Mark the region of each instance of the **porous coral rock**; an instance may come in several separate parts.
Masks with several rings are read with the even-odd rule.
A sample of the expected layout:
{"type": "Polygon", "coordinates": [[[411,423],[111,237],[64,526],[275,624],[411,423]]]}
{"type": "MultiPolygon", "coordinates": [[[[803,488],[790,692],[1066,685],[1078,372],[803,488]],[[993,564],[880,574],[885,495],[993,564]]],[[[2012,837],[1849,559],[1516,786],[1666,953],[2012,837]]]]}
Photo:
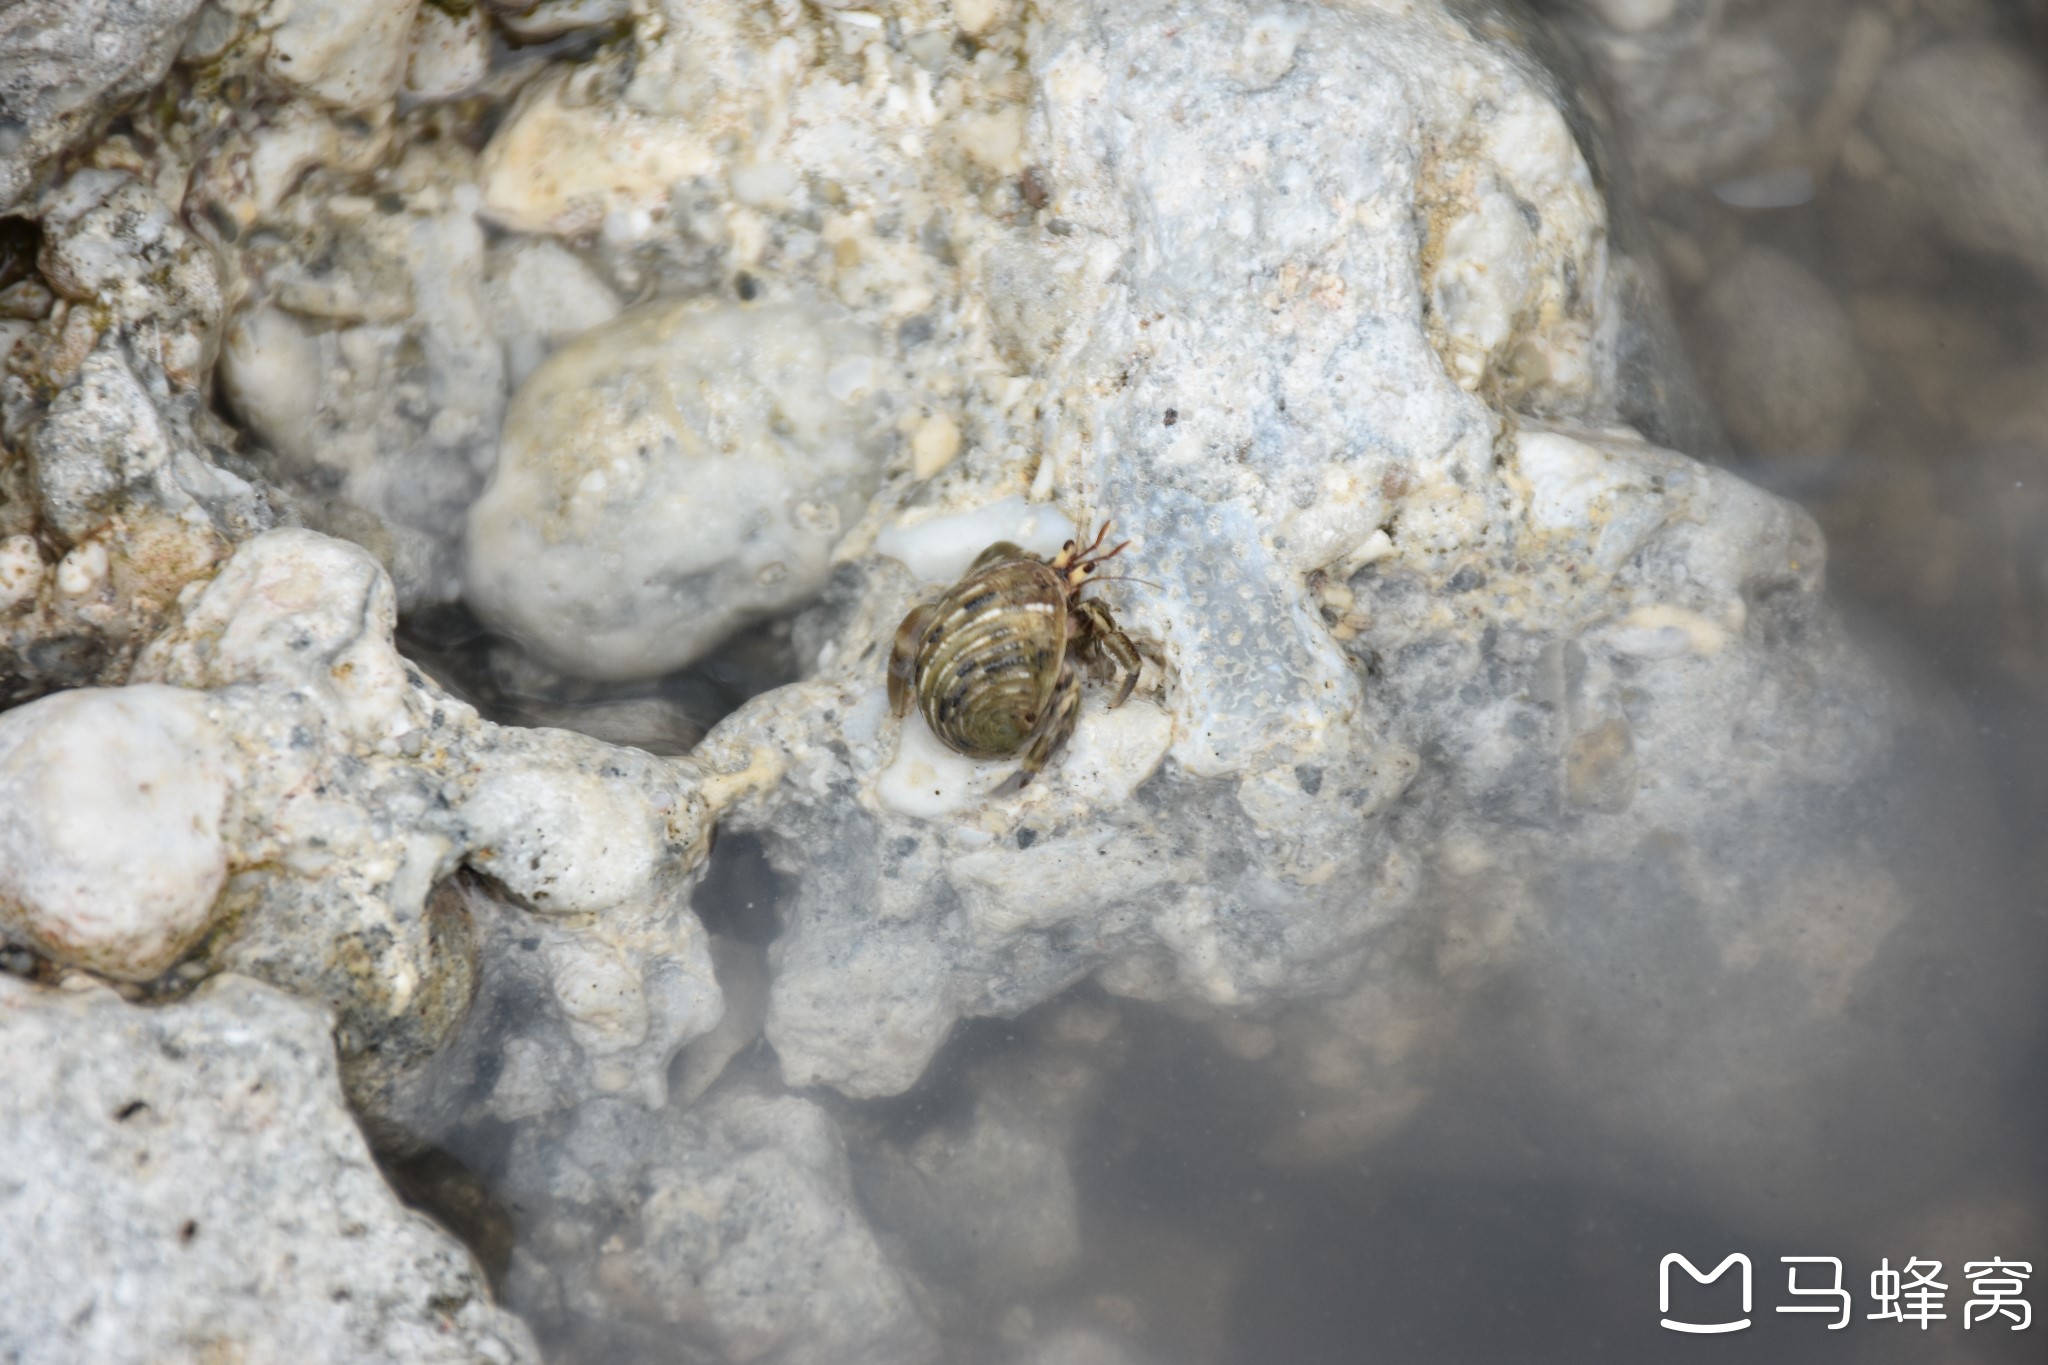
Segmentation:
{"type": "MultiPolygon", "coordinates": [[[[1212,92],[1192,73],[1234,60],[1250,30],[1219,10],[1169,24],[1102,27],[1080,6],[1053,14],[1033,58],[1039,90],[1034,151],[1071,233],[1015,240],[1009,257],[1039,263],[1022,275],[987,275],[993,312],[1028,290],[1009,327],[1048,383],[1041,478],[1136,538],[1130,572],[1150,583],[1110,589],[1112,603],[1168,660],[1160,743],[1120,783],[1079,764],[1058,764],[1022,795],[940,813],[892,802],[881,781],[913,734],[883,720],[870,671],[840,671],[891,629],[914,585],[879,568],[808,709],[839,720],[861,800],[810,804],[834,779],[802,780],[761,828],[777,852],[804,844],[871,850],[834,869],[806,865],[779,958],[769,1029],[790,1078],[881,1094],[910,1083],[956,1013],[1013,1011],[1099,969],[1126,990],[1238,1007],[1347,980],[1369,933],[1412,894],[1413,864],[1367,818],[1397,798],[1416,762],[1367,712],[1358,675],[1300,591],[1302,575],[1350,557],[1398,517],[1404,550],[1438,565],[1490,519],[1484,483],[1500,424],[1471,391],[1501,392],[1496,370],[1527,346],[1559,355],[1518,399],[1567,411],[1616,401],[1611,357],[1598,342],[1602,246],[1585,173],[1555,111],[1530,97],[1498,96],[1513,116],[1486,133],[1469,92],[1475,80],[1524,91],[1517,68],[1470,39],[1454,50],[1486,75],[1455,83],[1416,79],[1456,36],[1436,22],[1315,13],[1292,39],[1287,66],[1254,91],[1212,92]],[[1518,298],[1576,300],[1563,312],[1516,304],[1508,334],[1467,344],[1420,326],[1430,282],[1415,270],[1432,222],[1464,222],[1457,199],[1505,182],[1538,199],[1559,253],[1529,259],[1525,240],[1474,234],[1458,250],[1507,252],[1518,298]],[[1038,307],[1039,278],[1058,282],[1058,307],[1038,307]],[[1543,284],[1545,269],[1587,282],[1576,291],[1543,284]],[[1185,115],[1163,123],[1130,112],[1165,105],[1185,115]],[[1343,91],[1312,106],[1305,90],[1343,91]]],[[[1090,702],[1075,747],[1145,715],[1141,708],[1108,719],[1090,702]]]]}
{"type": "MultiPolygon", "coordinates": [[[[365,116],[336,120],[304,103],[229,115],[195,173],[185,222],[217,233],[239,312],[226,342],[230,400],[302,492],[331,482],[402,577],[398,593],[364,553],[300,530],[257,536],[180,604],[135,676],[188,688],[230,749],[226,890],[192,972],[233,966],[335,1005],[355,1096],[394,1143],[519,1126],[504,1188],[535,1210],[513,1276],[524,1306],[593,1358],[626,1344],[779,1360],[918,1360],[938,1353],[915,1286],[864,1221],[824,1108],[716,1079],[754,1032],[751,1008],[721,1037],[705,937],[681,902],[716,814],[760,835],[791,887],[768,961],[765,1030],[783,1079],[867,1098],[905,1091],[962,1015],[1016,1015],[1085,978],[1211,1023],[1286,1089],[1265,1150],[1282,1164],[1323,1166],[1414,1139],[1440,1163],[1697,1190],[1780,1227],[1856,1187],[1924,1191],[1901,1166],[1955,1152],[1934,1124],[1905,1129],[1910,1147],[1837,1163],[1802,1096],[1848,1122],[1899,1066],[1929,1073],[1944,1116],[1986,1113],[1980,1078],[1938,1064],[2008,993],[1940,1000],[1955,919],[1885,851],[1915,813],[1885,801],[1910,711],[1823,604],[1819,539],[1797,511],[1623,430],[1679,431],[1683,378],[1630,350],[1645,298],[1542,73],[1440,7],[1043,4],[731,7],[678,1],[633,7],[631,33],[585,64],[544,68],[477,157],[459,113],[390,117],[392,32],[298,47],[365,116]],[[557,638],[564,666],[655,671],[752,612],[787,609],[848,560],[795,634],[813,676],[744,706],[680,763],[482,721],[413,672],[389,645],[392,608],[452,592],[458,516],[492,455],[503,390],[588,317],[602,341],[656,316],[790,317],[841,318],[902,440],[804,545],[807,580],[761,598],[737,575],[685,620],[643,612],[606,502],[587,462],[521,493],[531,507],[589,499],[543,589],[625,623],[605,654],[557,638]],[[895,624],[989,540],[1014,534],[1041,551],[1107,517],[1135,540],[1102,593],[1149,654],[1139,695],[1115,711],[1090,686],[1073,742],[1028,788],[888,716],[879,669],[895,624]],[[1532,1118],[1542,1152],[1504,1151],[1487,1097],[1518,1088],[1562,1097],[1532,1118]],[[1877,996],[1921,1001],[1929,1035],[1903,1050],[1859,1006],[1877,996]],[[692,297],[613,322],[609,311],[648,291],[692,297]],[[486,245],[477,219],[559,238],[486,245]],[[662,1111],[668,1057],[702,1040],[662,1111]]],[[[90,528],[101,512],[199,507],[222,548],[264,523],[186,484],[122,384],[173,414],[212,322],[148,329],[180,311],[70,225],[133,193],[104,167],[50,202],[57,306],[31,328],[8,431],[55,473],[31,490],[26,459],[1,470],[0,598],[82,604],[73,636],[36,626],[59,682],[97,678],[109,654],[63,664],[68,639],[94,643],[130,533],[90,528]],[[45,513],[81,532],[56,564],[33,536],[45,513]]],[[[1053,1282],[1071,1266],[1069,1123],[988,1100],[919,1143],[870,1145],[890,1214],[945,1285],[1053,1282]],[[1004,1218],[1032,1184],[1058,1192],[1019,1246],[963,1257],[988,1208],[1004,1218]],[[901,1196],[924,1170],[940,1197],[901,1196]]],[[[1789,103],[1780,70],[1734,45],[1721,55],[1757,77],[1758,108],[1682,175],[1713,175],[1759,148],[1789,103]]],[[[491,10],[534,25],[617,22],[624,6],[503,3],[491,10]]],[[[1721,6],[1617,19],[1652,36],[1721,6]]],[[[481,538],[472,548],[509,575],[539,559],[481,538]]],[[[503,594],[549,628],[531,577],[503,594]]],[[[163,577],[159,613],[207,560],[163,577]]]]}
{"type": "MultiPolygon", "coordinates": [[[[956,425],[959,460],[1030,444],[1031,358],[1007,354],[972,283],[979,259],[1044,210],[1032,200],[1020,151],[1028,87],[1023,68],[1027,26],[1016,8],[987,4],[968,16],[928,0],[897,6],[879,27],[865,10],[780,3],[750,8],[678,3],[646,5],[633,24],[631,47],[533,83],[482,156],[484,214],[505,225],[591,243],[590,256],[623,293],[697,294],[716,287],[773,300],[835,299],[878,338],[884,396],[908,454],[914,432],[930,429],[917,478],[944,467],[933,450],[944,421],[956,425]]],[[[913,460],[896,458],[890,473],[911,474],[913,460]]]]}
{"type": "MultiPolygon", "coordinates": [[[[203,707],[232,795],[219,823],[230,877],[207,914],[221,926],[202,946],[195,970],[240,970],[335,1007],[357,1097],[369,1103],[437,1048],[464,1017],[480,978],[495,996],[528,976],[519,954],[533,952],[553,1002],[523,1022],[538,1032],[564,1028],[576,1061],[566,1093],[522,1097],[521,1106],[569,1104],[584,1093],[632,1093],[658,1105],[668,1055],[718,1019],[718,998],[702,932],[681,901],[707,838],[712,808],[697,789],[697,772],[560,731],[499,729],[433,688],[392,648],[393,595],[389,579],[362,549],[303,530],[280,530],[247,541],[218,575],[184,594],[176,623],[143,652],[136,679],[187,690],[136,687],[104,694],[123,703],[203,707]],[[466,862],[527,912],[552,917],[547,928],[506,929],[510,909],[472,917],[463,901],[430,894],[466,862]]],[[[143,885],[175,869],[137,869],[143,885]]],[[[84,771],[68,780],[108,782],[112,776],[84,771]]]]}
{"type": "Polygon", "coordinates": [[[39,571],[26,576],[0,620],[0,681],[16,700],[57,687],[123,679],[134,652],[158,626],[182,586],[213,568],[236,540],[277,523],[280,513],[270,491],[221,466],[213,457],[216,438],[227,435],[206,408],[206,373],[222,304],[213,257],[148,183],[125,172],[86,168],[53,189],[45,198],[40,266],[59,302],[16,346],[0,392],[0,482],[7,531],[36,537],[39,571]],[[63,556],[48,566],[43,545],[63,556]]]}
{"type": "Polygon", "coordinates": [[[381,1178],[341,1096],[325,1011],[241,977],[219,977],[186,1001],[159,1007],[130,1006],[105,988],[50,989],[0,973],[0,1049],[9,1058],[7,1086],[0,1088],[0,1218],[5,1220],[11,1307],[0,1323],[0,1353],[20,1362],[153,1362],[200,1358],[303,1361],[538,1362],[540,1356],[525,1324],[493,1304],[482,1274],[461,1245],[423,1216],[402,1207],[381,1178]]]}
{"type": "Polygon", "coordinates": [[[329,104],[352,110],[370,108],[387,102],[396,94],[406,69],[414,21],[422,0],[284,0],[271,4],[263,17],[269,30],[268,71],[275,80],[329,104]]]}

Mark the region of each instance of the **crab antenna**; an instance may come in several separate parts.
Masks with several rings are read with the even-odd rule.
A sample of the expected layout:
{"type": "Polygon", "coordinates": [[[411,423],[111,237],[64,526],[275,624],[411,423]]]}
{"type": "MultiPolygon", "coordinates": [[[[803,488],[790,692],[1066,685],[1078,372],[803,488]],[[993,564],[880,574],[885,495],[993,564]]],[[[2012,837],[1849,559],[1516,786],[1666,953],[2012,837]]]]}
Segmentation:
{"type": "MultiPolygon", "coordinates": [[[[1098,554],[1092,553],[1104,536],[1099,533],[1095,541],[1083,555],[1076,558],[1066,570],[1070,583],[1078,585],[1088,581],[1100,564],[1117,555],[1132,542],[1128,541],[1121,542],[1109,550],[1098,554]]],[[[1108,529],[1105,522],[1104,533],[1108,529]]]]}

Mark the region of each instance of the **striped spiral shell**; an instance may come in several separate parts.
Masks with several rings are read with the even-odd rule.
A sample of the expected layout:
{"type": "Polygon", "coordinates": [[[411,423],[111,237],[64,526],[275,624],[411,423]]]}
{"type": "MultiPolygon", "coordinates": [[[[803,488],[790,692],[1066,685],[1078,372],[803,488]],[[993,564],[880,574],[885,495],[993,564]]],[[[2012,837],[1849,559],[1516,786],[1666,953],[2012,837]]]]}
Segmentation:
{"type": "Polygon", "coordinates": [[[950,749],[974,759],[995,759],[1014,755],[1027,743],[1051,701],[1065,658],[1069,633],[1068,586],[1053,568],[1036,559],[1016,559],[992,565],[961,582],[936,604],[915,656],[916,703],[930,728],[950,749]]]}

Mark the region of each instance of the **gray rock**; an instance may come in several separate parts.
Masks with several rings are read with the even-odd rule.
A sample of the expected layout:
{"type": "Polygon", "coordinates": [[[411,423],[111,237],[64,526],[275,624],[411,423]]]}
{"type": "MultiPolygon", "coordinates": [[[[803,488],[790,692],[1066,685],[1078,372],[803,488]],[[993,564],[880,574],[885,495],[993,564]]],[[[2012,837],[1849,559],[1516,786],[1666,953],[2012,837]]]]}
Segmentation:
{"type": "MultiPolygon", "coordinates": [[[[1015,765],[961,760],[884,703],[880,661],[905,607],[965,565],[926,555],[1015,483],[954,484],[899,520],[884,542],[926,582],[876,556],[849,570],[815,620],[817,676],[726,721],[784,748],[782,784],[737,812],[790,883],[765,1026],[786,1080],[872,1098],[911,1087],[960,1015],[1015,1015],[1090,975],[1108,990],[1199,1013],[1275,1018],[1312,997],[1348,1002],[1301,1025],[1322,1042],[1273,1063],[1328,1099],[1303,1130],[1274,1134],[1276,1160],[1342,1160],[1467,1094],[1453,1060],[1487,1025],[1490,990],[1542,981],[1515,1037],[1551,1041],[1513,1056],[1527,1083],[1579,1100],[1553,1114],[1551,1178],[1712,1167],[1716,1197],[1777,1220],[1812,1216],[1846,1191],[1814,1122],[1787,1109],[1842,1076],[1896,1080],[1895,1049],[1857,1023],[1859,1001],[1926,997],[1913,954],[1948,942],[1955,920],[1905,838],[1936,823],[1965,848],[1972,817],[1893,800],[1895,772],[1936,747],[1917,699],[1849,639],[1821,593],[1824,551],[1812,522],[1792,506],[1608,424],[1618,389],[1598,344],[1612,300],[1595,295],[1582,333],[1563,314],[1520,336],[1523,314],[1442,279],[1453,268],[1520,299],[1560,298],[1552,271],[1587,277],[1575,148],[1483,44],[1444,50],[1427,23],[1314,11],[1284,76],[1250,95],[1211,82],[1249,39],[1237,10],[1177,8],[1172,24],[1075,5],[1049,12],[1033,70],[1040,89],[1032,147],[1074,231],[1030,239],[1066,302],[1014,315],[1046,385],[1042,482],[1077,525],[1109,517],[1133,541],[1103,597],[1153,657],[1134,700],[1114,712],[1091,686],[1069,750],[1022,792],[1004,784],[1015,765]],[[1446,249],[1415,274],[1416,140],[1474,149],[1452,182],[1476,197],[1438,206],[1446,249]],[[1542,195],[1535,239],[1491,215],[1485,196],[1509,181],[1542,195]],[[1509,371],[1544,376],[1514,402],[1584,415],[1545,424],[1491,407],[1509,371]],[[1630,1021],[1653,1000],[1674,1053],[1633,1046],[1630,1021]],[[1578,906],[1635,906],[1608,929],[1578,906]]],[[[1932,1125],[1858,1173],[1923,1188],[1904,1166],[1943,1148],[1932,1125]]],[[[1505,1154],[1462,1129],[1464,1160],[1490,1170],[1505,1154]]],[[[1979,1081],[1956,1076],[1951,1112],[1981,1112],[1979,1081]]],[[[1928,1011],[1929,1049],[1963,1042],[1928,1011]]],[[[1980,1003],[1993,1016],[2013,997],[2002,985],[1980,1003]]],[[[1989,908],[1972,933],[2005,934],[1989,908]]]]}
{"type": "Polygon", "coordinates": [[[163,77],[177,53],[201,0],[18,0],[0,14],[0,213],[16,213],[26,206],[58,157],[96,134],[130,100],[151,88],[163,77]]]}
{"type": "Polygon", "coordinates": [[[1100,1097],[1105,1066],[1119,1055],[1116,1012],[1107,1006],[1077,1002],[1056,1007],[1046,1026],[1031,1030],[1025,1047],[970,1069],[951,1104],[940,1107],[938,1119],[912,1134],[886,1122],[853,1145],[855,1183],[863,1206],[879,1228],[902,1241],[927,1281],[959,1292],[963,1303],[995,1308],[1034,1300],[1073,1274],[1083,1255],[1081,1203],[1073,1171],[1078,1128],[1100,1097]]]}
{"type": "Polygon", "coordinates": [[[1144,1365],[1146,1359],[1108,1333],[1084,1327],[1066,1327],[1046,1334],[1012,1357],[1012,1365],[1144,1365]]]}
{"type": "Polygon", "coordinates": [[[507,394],[504,352],[486,314],[483,230],[469,213],[459,210],[378,212],[341,224],[320,223],[289,234],[294,248],[262,263],[266,283],[227,324],[220,371],[226,398],[265,447],[272,478],[291,487],[323,488],[377,529],[365,537],[346,520],[320,519],[322,529],[370,541],[392,574],[404,608],[450,600],[458,593],[461,527],[494,456],[507,394]]]}
{"type": "MultiPolygon", "coordinates": [[[[428,919],[470,942],[452,1004],[460,1017],[431,1056],[357,1061],[348,1077],[351,1097],[383,1149],[408,1152],[485,1123],[523,1123],[563,1111],[600,1096],[618,1096],[659,1111],[667,1101],[670,1061],[692,1041],[716,1050],[710,1034],[725,1008],[701,926],[680,896],[622,905],[605,913],[537,916],[523,912],[477,881],[444,883],[429,903],[428,919]]],[[[693,1098],[717,1072],[686,1092],[693,1098]]],[[[717,1070],[730,1059],[733,1049],[717,1056],[717,1070]]]]}
{"type": "MultiPolygon", "coordinates": [[[[1086,1224],[1075,1143],[1118,1075],[1114,1028],[1031,1053],[1058,1074],[977,1073],[939,1122],[860,1103],[914,1087],[959,1018],[1018,1015],[1086,980],[1221,1036],[1282,1102],[1254,1124],[1264,1161],[1319,1172],[1369,1159],[1691,1195],[1786,1231],[1877,1187],[1932,1218],[1964,1131],[1996,1135],[1988,1075],[1941,1061],[1996,1034],[2024,987],[1962,957],[2003,931],[1916,872],[1914,837],[1968,858],[1974,807],[1914,808],[1899,777],[1944,747],[1824,603],[1819,537],[1797,510],[1626,430],[1687,431],[1646,270],[1625,254],[1573,120],[1481,7],[965,1],[926,25],[833,6],[656,4],[599,57],[535,74],[477,155],[453,105],[387,118],[410,0],[384,0],[354,37],[339,3],[299,6],[284,42],[243,52],[304,97],[232,112],[201,82],[202,155],[168,132],[147,174],[84,170],[46,201],[48,316],[12,318],[0,490],[0,613],[44,684],[129,680],[119,704],[194,714],[228,794],[191,867],[227,871],[149,923],[130,976],[198,944],[158,991],[217,970],[251,975],[333,1008],[348,1088],[383,1142],[487,1155],[522,1220],[512,1290],[568,1358],[917,1362],[961,1336],[1041,1360],[1117,1352],[1151,1305],[1211,1300],[1191,1338],[1217,1336],[1237,1249],[1173,1247],[1165,1223],[1086,1224]],[[1147,654],[1137,696],[1114,711],[1091,683],[1072,743],[1024,790],[887,713],[880,664],[902,615],[1001,537],[1047,551],[1108,519],[1133,542],[1100,592],[1147,654]],[[753,700],[673,761],[556,731],[493,727],[417,674],[390,644],[395,608],[454,592],[459,534],[477,531],[479,600],[552,632],[555,661],[605,676],[659,672],[748,616],[823,596],[793,629],[807,679],[753,700]],[[578,407],[617,389],[608,341],[653,316],[792,317],[831,315],[739,381],[698,351],[674,360],[652,430],[734,451],[858,452],[835,486],[622,478],[635,413],[578,407]],[[772,947],[714,959],[686,901],[719,819],[760,838],[790,890],[772,947]],[[305,530],[263,531],[264,490],[228,479],[202,414],[225,296],[225,390],[280,482],[315,489],[389,562],[305,530]],[[508,375],[538,383],[588,350],[549,421],[514,420],[492,501],[464,519],[496,449],[508,375]],[[1897,1120],[1898,1144],[1843,1160],[1828,1142],[1908,1084],[1943,1121],[1897,1120]],[[1093,1287],[1088,1253],[1129,1244],[1172,1285],[1093,1287]],[[813,419],[869,384],[879,425],[813,419]],[[145,186],[190,184],[179,213],[145,186]]],[[[1662,134],[1723,130],[1677,178],[1709,177],[1762,148],[1791,108],[1786,61],[1721,3],[1600,5],[1675,81],[1662,134]]],[[[83,961],[39,926],[65,908],[34,878],[8,934],[83,961]]],[[[611,20],[606,4],[503,4],[542,26],[611,20]]],[[[114,762],[86,753],[73,792],[121,791],[114,762]]],[[[652,735],[646,710],[591,718],[620,737],[652,735]]],[[[76,801],[34,813],[45,835],[90,817],[76,801]]],[[[1722,310],[1738,349],[1757,286],[1722,310]]]]}
{"type": "MultiPolygon", "coordinates": [[[[873,661],[917,586],[881,565],[870,568],[857,617],[841,625],[817,690],[771,706],[830,718],[850,757],[791,783],[759,820],[773,857],[797,878],[788,934],[777,944],[769,1031],[789,1079],[877,1095],[909,1085],[958,1013],[1015,1013],[1095,971],[1130,993],[1242,1008],[1338,987],[1356,973],[1367,942],[1414,894],[1415,863],[1378,819],[1416,775],[1418,763],[1301,586],[1306,575],[1340,573],[1399,550],[1443,583],[1460,573],[1459,547],[1504,533],[1485,491],[1502,421],[1473,394],[1511,389],[1521,406],[1570,412],[1615,402],[1616,379],[1597,327],[1605,296],[1568,289],[1566,277],[1597,278],[1600,210],[1563,119],[1515,65],[1474,39],[1448,56],[1416,27],[1317,11],[1292,38],[1287,73],[1249,96],[1198,74],[1230,66],[1250,30],[1221,9],[1160,26],[1098,28],[1089,9],[1059,10],[1033,68],[1041,91],[1035,151],[1076,231],[1015,243],[1070,286],[1065,311],[1015,313],[1048,388],[1039,481],[1066,490],[1075,521],[1113,518],[1137,583],[1109,589],[1108,600],[1166,665],[1120,712],[1088,704],[1069,756],[1019,797],[985,795],[1004,771],[964,763],[884,716],[873,661]],[[1445,60],[1467,64],[1490,94],[1471,104],[1415,73],[1445,60]],[[1470,151],[1469,164],[1424,166],[1413,153],[1417,124],[1470,151]],[[1415,196],[1465,186],[1415,227],[1415,196]],[[1346,93],[1334,104],[1299,94],[1325,78],[1346,93]],[[1411,269],[1426,230],[1436,243],[1428,276],[1411,269]],[[1207,195],[1190,193],[1189,166],[1216,176],[1207,195]],[[1538,206],[1530,219],[1501,209],[1518,196],[1538,206]],[[804,850],[850,850],[828,865],[804,850]]],[[[929,512],[974,508],[975,492],[962,486],[929,512]]],[[[905,533],[944,537],[944,515],[905,533]]]]}
{"type": "Polygon", "coordinates": [[[532,1221],[528,1248],[515,1257],[508,1294],[573,1361],[613,1358],[630,1341],[670,1359],[763,1361],[778,1365],[925,1365],[939,1358],[937,1338],[908,1280],[869,1231],[855,1202],[842,1143],[826,1112],[805,1100],[729,1087],[681,1113],[660,1114],[602,1099],[580,1108],[566,1125],[527,1128],[514,1143],[505,1184],[532,1221]]]}
{"type": "Polygon", "coordinates": [[[1699,299],[1696,326],[1701,337],[1705,372],[1732,432],[1758,453],[1775,458],[1827,458],[1844,452],[1870,391],[1851,321],[1831,290],[1793,260],[1766,247],[1751,246],[1728,264],[1699,299]]]}
{"type": "Polygon", "coordinates": [[[403,1208],[382,1180],[343,1102],[324,1012],[243,978],[222,977],[179,1004],[132,1006],[103,988],[51,989],[0,974],[0,1049],[10,1060],[0,1094],[0,1220],[5,1223],[10,1307],[0,1325],[0,1354],[21,1362],[145,1362],[205,1358],[308,1361],[539,1362],[539,1354],[524,1324],[493,1304],[482,1275],[463,1247],[421,1215],[403,1208]]]}
{"type": "Polygon", "coordinates": [[[2048,280],[2048,87],[2035,65],[2007,45],[1984,42],[1958,42],[1927,48],[1900,59],[1884,73],[1872,94],[1866,120],[1879,143],[1953,245],[2014,259],[2040,280],[2048,280]]]}

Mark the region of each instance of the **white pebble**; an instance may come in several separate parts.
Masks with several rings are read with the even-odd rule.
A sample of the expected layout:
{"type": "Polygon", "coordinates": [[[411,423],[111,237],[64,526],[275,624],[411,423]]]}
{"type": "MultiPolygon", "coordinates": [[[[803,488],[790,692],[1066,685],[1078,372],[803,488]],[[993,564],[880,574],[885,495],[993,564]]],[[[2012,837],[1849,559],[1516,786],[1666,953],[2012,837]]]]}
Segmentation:
{"type": "Polygon", "coordinates": [[[168,686],[143,685],[116,689],[81,689],[45,697],[0,715],[0,928],[54,957],[116,978],[147,981],[170,967],[207,929],[229,859],[220,829],[231,788],[225,736],[208,716],[202,694],[168,686]]]}
{"type": "Polygon", "coordinates": [[[704,307],[689,303],[638,309],[569,343],[534,371],[508,410],[497,473],[469,517],[469,590],[479,611],[565,669],[600,679],[652,676],[693,661],[749,619],[789,609],[823,586],[839,534],[858,517],[879,477],[882,443],[871,413],[857,400],[872,391],[876,372],[869,335],[820,310],[794,305],[704,307]]]}

